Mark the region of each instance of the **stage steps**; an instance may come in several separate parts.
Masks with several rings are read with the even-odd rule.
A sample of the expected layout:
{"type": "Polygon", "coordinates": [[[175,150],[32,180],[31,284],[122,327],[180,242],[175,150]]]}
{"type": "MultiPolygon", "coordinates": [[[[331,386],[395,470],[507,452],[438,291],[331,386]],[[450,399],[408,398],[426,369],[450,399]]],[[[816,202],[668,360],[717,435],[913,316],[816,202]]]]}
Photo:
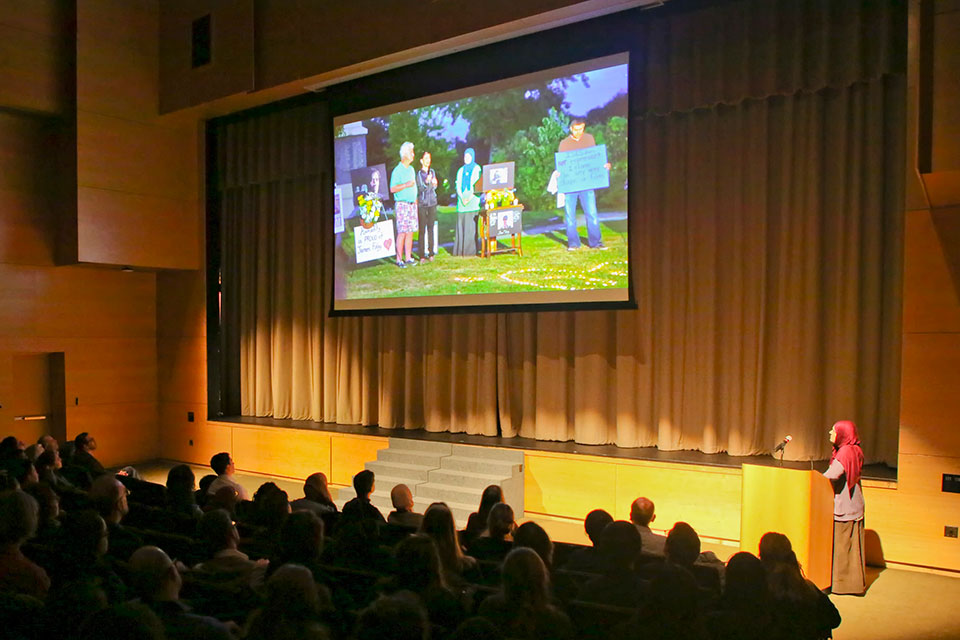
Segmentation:
{"type": "MultiPolygon", "coordinates": [[[[512,506],[518,521],[523,515],[523,452],[498,448],[418,440],[405,438],[389,438],[389,448],[379,450],[377,460],[368,463],[364,466],[376,474],[375,489],[370,501],[386,516],[392,509],[390,491],[397,484],[406,484],[414,495],[415,511],[422,513],[432,502],[443,501],[450,507],[459,528],[464,527],[470,514],[477,510],[484,487],[493,484],[499,484],[504,492],[505,501],[512,506]]],[[[349,489],[340,489],[336,501],[341,507],[354,493],[349,489]]]]}

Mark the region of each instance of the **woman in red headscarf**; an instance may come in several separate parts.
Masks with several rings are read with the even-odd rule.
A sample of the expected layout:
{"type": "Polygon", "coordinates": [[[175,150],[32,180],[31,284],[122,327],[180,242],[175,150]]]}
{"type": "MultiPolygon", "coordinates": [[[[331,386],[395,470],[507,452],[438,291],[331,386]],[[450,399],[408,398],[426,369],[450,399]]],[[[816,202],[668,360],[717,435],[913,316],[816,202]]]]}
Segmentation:
{"type": "Polygon", "coordinates": [[[832,481],[834,492],[834,532],[832,594],[861,594],[865,593],[864,518],[864,500],[860,481],[864,458],[855,424],[851,421],[837,421],[829,433],[833,449],[829,469],[823,474],[832,481]]]}

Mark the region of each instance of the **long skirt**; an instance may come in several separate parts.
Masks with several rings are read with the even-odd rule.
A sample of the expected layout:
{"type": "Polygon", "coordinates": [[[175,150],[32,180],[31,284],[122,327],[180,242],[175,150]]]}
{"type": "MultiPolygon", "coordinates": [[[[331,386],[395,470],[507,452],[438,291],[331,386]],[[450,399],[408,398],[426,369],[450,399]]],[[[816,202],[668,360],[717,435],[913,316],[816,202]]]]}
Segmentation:
{"type": "Polygon", "coordinates": [[[866,588],[865,575],[864,528],[864,519],[854,521],[834,521],[833,567],[831,592],[835,594],[852,594],[859,595],[864,593],[866,588]]]}
{"type": "Polygon", "coordinates": [[[477,212],[458,212],[452,255],[459,256],[475,257],[477,254],[477,212]]]}

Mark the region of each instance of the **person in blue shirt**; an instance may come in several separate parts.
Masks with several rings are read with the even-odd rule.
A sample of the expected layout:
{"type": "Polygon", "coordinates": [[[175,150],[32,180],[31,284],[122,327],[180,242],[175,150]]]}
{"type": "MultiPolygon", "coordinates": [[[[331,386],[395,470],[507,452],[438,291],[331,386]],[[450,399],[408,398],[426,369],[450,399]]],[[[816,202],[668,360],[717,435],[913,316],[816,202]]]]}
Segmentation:
{"type": "Polygon", "coordinates": [[[402,144],[399,152],[401,161],[391,173],[390,186],[390,191],[394,199],[397,231],[396,248],[397,266],[402,268],[408,265],[416,265],[412,257],[413,234],[417,231],[418,219],[416,172],[412,165],[414,158],[414,144],[408,141],[402,144]]]}

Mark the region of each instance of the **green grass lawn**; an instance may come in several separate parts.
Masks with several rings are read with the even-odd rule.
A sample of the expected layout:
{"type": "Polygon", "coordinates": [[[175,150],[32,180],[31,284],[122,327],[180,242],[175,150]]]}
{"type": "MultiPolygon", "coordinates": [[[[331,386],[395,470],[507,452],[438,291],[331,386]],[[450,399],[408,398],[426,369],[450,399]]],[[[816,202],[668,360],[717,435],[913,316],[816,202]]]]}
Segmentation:
{"type": "MultiPolygon", "coordinates": [[[[442,248],[433,262],[401,269],[390,259],[376,260],[348,273],[346,279],[349,299],[366,298],[536,291],[627,288],[627,239],[624,225],[601,223],[602,237],[609,250],[599,251],[584,247],[577,251],[567,251],[565,233],[560,231],[523,237],[523,257],[513,254],[495,255],[489,258],[455,257],[442,248]]],[[[438,213],[441,245],[452,242],[456,213],[452,207],[441,207],[438,213]]],[[[524,228],[532,228],[546,224],[558,216],[557,212],[524,212],[524,228]]],[[[352,262],[352,232],[346,232],[343,239],[343,246],[352,262]]],[[[506,248],[510,243],[509,236],[501,240],[499,248],[506,248]]],[[[584,226],[580,231],[581,238],[587,237],[584,226]]],[[[419,246],[415,238],[414,254],[419,246]]]]}

